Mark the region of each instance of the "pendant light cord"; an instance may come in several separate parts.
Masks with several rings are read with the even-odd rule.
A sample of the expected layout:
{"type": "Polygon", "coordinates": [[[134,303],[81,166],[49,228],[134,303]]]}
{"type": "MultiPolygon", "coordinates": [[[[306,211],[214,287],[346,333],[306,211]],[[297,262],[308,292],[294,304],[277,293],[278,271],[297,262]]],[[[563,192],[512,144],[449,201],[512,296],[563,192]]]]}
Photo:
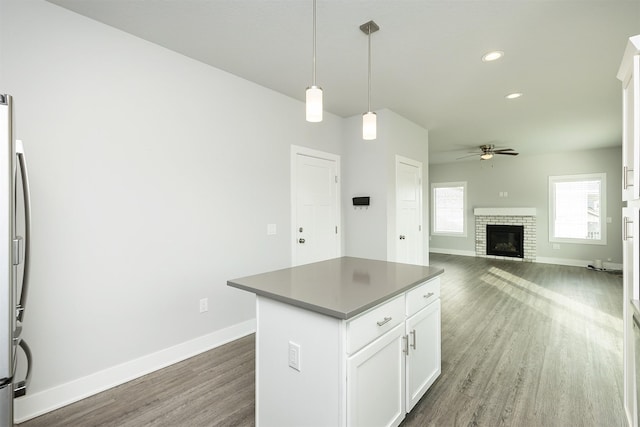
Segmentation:
{"type": "Polygon", "coordinates": [[[316,87],[316,0],[313,0],[313,52],[312,81],[312,85],[316,87]]]}
{"type": "Polygon", "coordinates": [[[369,23],[368,26],[368,112],[371,112],[371,23],[369,23]]]}

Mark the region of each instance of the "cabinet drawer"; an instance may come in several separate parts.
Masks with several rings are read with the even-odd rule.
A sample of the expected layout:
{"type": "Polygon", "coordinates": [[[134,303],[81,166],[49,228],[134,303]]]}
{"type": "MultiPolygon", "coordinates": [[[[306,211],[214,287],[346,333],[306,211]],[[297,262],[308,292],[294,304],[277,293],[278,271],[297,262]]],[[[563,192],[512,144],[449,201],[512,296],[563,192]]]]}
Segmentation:
{"type": "Polygon", "coordinates": [[[438,277],[427,282],[408,292],[406,300],[407,316],[411,316],[434,301],[440,298],[440,278],[438,277]]]}
{"type": "Polygon", "coordinates": [[[376,338],[389,331],[399,324],[405,322],[405,299],[404,294],[371,309],[352,320],[348,321],[347,326],[347,353],[352,354],[376,338]]]}

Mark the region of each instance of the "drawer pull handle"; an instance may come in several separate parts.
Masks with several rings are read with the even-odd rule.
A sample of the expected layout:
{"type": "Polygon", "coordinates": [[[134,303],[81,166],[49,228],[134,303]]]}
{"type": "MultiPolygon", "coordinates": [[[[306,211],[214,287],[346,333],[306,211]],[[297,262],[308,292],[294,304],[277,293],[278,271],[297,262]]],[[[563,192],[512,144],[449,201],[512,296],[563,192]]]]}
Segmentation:
{"type": "Polygon", "coordinates": [[[408,335],[404,335],[402,338],[402,340],[404,341],[403,350],[402,350],[408,357],[409,353],[409,339],[408,335]]]}
{"type": "Polygon", "coordinates": [[[626,241],[633,238],[633,233],[629,233],[629,225],[633,225],[633,221],[629,219],[626,215],[623,219],[623,231],[622,229],[623,238],[622,236],[623,241],[626,241]]]}
{"type": "Polygon", "coordinates": [[[435,295],[433,294],[435,293],[430,292],[425,295],[422,296],[425,298],[429,298],[435,295]]]}
{"type": "Polygon", "coordinates": [[[392,320],[392,317],[383,317],[385,318],[381,321],[378,321],[377,324],[378,326],[382,326],[392,320]]]}
{"type": "Polygon", "coordinates": [[[635,171],[627,166],[624,166],[623,171],[623,189],[628,189],[628,187],[632,187],[633,185],[633,178],[630,183],[629,181],[629,172],[633,173],[635,171]]]}

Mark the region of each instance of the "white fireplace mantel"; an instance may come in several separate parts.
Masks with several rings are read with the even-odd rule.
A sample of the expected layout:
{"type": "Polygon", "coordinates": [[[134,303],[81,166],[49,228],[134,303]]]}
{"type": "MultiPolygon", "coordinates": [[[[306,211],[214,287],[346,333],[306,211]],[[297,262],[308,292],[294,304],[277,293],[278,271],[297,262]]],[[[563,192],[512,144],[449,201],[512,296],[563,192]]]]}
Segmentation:
{"type": "Polygon", "coordinates": [[[477,216],[536,216],[537,212],[536,208],[530,207],[515,207],[511,208],[505,207],[496,207],[494,208],[474,208],[474,215],[477,216]]]}

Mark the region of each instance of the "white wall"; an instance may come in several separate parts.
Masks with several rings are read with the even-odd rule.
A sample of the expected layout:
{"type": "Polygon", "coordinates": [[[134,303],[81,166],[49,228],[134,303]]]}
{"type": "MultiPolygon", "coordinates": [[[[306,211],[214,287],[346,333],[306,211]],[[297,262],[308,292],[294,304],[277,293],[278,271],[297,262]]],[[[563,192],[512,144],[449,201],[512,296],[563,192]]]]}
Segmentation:
{"type": "Polygon", "coordinates": [[[537,261],[573,265],[586,265],[598,259],[618,265],[622,263],[621,219],[621,147],[614,148],[512,157],[500,156],[488,161],[464,161],[452,163],[430,165],[429,183],[467,181],[467,208],[468,234],[466,238],[456,237],[433,236],[431,242],[432,249],[439,252],[475,254],[473,208],[478,207],[537,207],[537,261]],[[555,175],[568,175],[605,172],[607,181],[607,217],[611,218],[611,223],[607,225],[607,245],[591,245],[559,243],[559,249],[554,249],[549,240],[549,220],[548,177],[555,175]],[[509,198],[499,197],[499,193],[507,191],[509,198]]]}
{"type": "MultiPolygon", "coordinates": [[[[344,136],[343,182],[342,201],[344,216],[344,228],[350,232],[345,236],[344,255],[383,260],[387,260],[387,238],[386,231],[381,233],[375,231],[386,230],[387,220],[387,188],[388,172],[384,166],[386,163],[387,147],[378,140],[366,141],[362,139],[362,116],[358,115],[345,119],[344,136]],[[367,208],[353,208],[352,197],[369,196],[371,205],[367,208]]],[[[378,121],[379,126],[383,125],[378,121]]]]}
{"type": "Polygon", "coordinates": [[[428,266],[429,243],[426,228],[429,213],[428,204],[429,190],[427,180],[429,167],[428,160],[428,131],[388,109],[377,110],[377,139],[373,141],[363,141],[361,135],[362,119],[360,115],[346,119],[344,130],[345,152],[343,206],[348,233],[345,246],[345,255],[395,261],[397,235],[396,230],[396,207],[395,194],[396,154],[422,163],[423,171],[423,222],[424,226],[423,263],[428,266]],[[353,196],[371,196],[371,206],[367,209],[353,208],[352,203],[353,196]]]}
{"type": "Polygon", "coordinates": [[[293,143],[341,155],[342,119],[328,113],[321,124],[306,123],[302,103],[40,0],[1,0],[0,5],[0,91],[14,95],[16,110],[16,137],[24,140],[30,166],[33,203],[33,261],[32,288],[25,318],[24,337],[32,347],[35,361],[30,394],[16,403],[18,421],[145,371],[252,331],[255,299],[249,294],[226,286],[227,279],[290,265],[290,147],[293,143]],[[207,297],[210,311],[200,315],[198,300],[207,297]],[[267,223],[277,224],[278,235],[266,236],[267,223]]]}

